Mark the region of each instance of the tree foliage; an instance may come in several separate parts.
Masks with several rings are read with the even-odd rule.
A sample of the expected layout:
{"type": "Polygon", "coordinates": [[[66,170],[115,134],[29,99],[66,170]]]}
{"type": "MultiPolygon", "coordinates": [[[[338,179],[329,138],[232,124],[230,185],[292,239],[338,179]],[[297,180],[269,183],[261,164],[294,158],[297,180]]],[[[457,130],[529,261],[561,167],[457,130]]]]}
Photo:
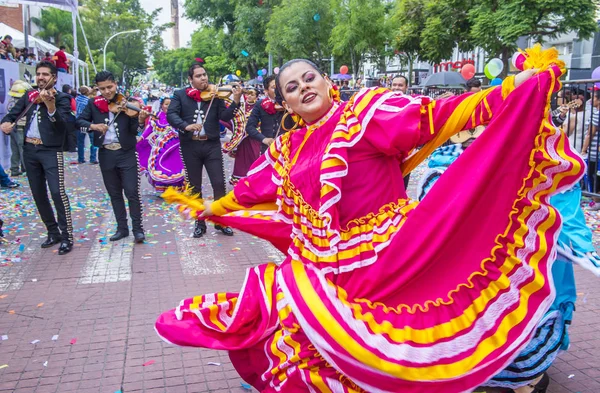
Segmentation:
{"type": "Polygon", "coordinates": [[[563,1],[547,0],[509,0],[505,1],[491,0],[397,0],[392,20],[396,26],[394,44],[398,50],[410,54],[416,54],[423,60],[438,63],[451,57],[453,49],[457,47],[463,52],[479,47],[484,49],[490,57],[501,57],[506,63],[517,48],[517,40],[521,37],[530,37],[539,43],[564,33],[575,31],[582,39],[589,38],[597,29],[595,15],[599,2],[595,0],[567,0],[563,1]]]}
{"type": "MultiPolygon", "coordinates": [[[[151,12],[146,12],[141,6],[138,0],[99,0],[83,2],[80,8],[80,15],[96,65],[101,70],[103,66],[103,49],[107,39],[116,32],[139,29],[139,33],[119,36],[110,41],[107,48],[107,68],[121,78],[140,72],[148,67],[148,61],[151,56],[164,48],[160,34],[171,25],[158,25],[156,21],[160,8],[151,12]]],[[[54,40],[55,45],[66,45],[68,52],[73,52],[72,20],[71,13],[53,8],[43,10],[40,19],[31,18],[40,27],[39,38],[54,40]]],[[[78,26],[78,50],[81,58],[89,62],[89,58],[81,30],[78,26]]]]}

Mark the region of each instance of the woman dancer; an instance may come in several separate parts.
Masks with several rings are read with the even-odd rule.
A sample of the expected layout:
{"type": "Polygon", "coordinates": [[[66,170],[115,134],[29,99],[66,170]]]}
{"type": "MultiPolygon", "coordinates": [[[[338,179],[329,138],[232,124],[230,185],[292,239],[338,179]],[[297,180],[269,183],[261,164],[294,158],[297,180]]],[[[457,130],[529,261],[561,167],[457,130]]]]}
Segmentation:
{"type": "Polygon", "coordinates": [[[231,140],[223,145],[223,152],[235,158],[233,171],[230,180],[230,184],[235,185],[241,178],[245,177],[252,164],[256,161],[260,155],[260,142],[248,137],[245,130],[247,121],[257,101],[258,93],[255,88],[246,88],[245,99],[242,108],[243,110],[237,112],[232,122],[232,136],[231,140]]]}
{"type": "Polygon", "coordinates": [[[178,134],[169,124],[166,117],[166,113],[171,100],[167,96],[160,99],[160,111],[150,119],[137,145],[141,169],[145,172],[149,182],[155,189],[158,193],[164,192],[167,187],[171,186],[179,188],[183,187],[185,178],[183,165],[179,151],[179,139],[178,134]]]}
{"type": "Polygon", "coordinates": [[[177,308],[161,315],[155,325],[160,336],[173,344],[227,349],[238,373],[261,392],[458,392],[471,390],[501,371],[530,340],[536,326],[552,303],[553,293],[549,271],[555,251],[554,238],[560,228],[560,218],[548,202],[550,195],[571,185],[582,176],[582,160],[565,145],[565,137],[548,122],[550,94],[559,86],[560,67],[545,63],[544,58],[560,64],[557,53],[547,56],[537,50],[525,64],[529,70],[505,80],[502,86],[477,93],[433,101],[426,97],[399,96],[384,88],[363,89],[345,106],[334,101],[330,83],[309,60],[294,60],[281,67],[277,80],[279,99],[289,113],[295,115],[300,128],[279,137],[229,195],[211,204],[168,190],[164,199],[181,204],[180,211],[236,227],[269,240],[288,256],[280,265],[269,263],[249,270],[241,293],[215,293],[183,300],[177,308]],[[401,178],[453,134],[489,121],[488,132],[450,168],[421,203],[408,200],[401,178]],[[488,181],[494,173],[494,188],[488,181]],[[397,159],[403,159],[402,172],[397,159]],[[414,155],[413,148],[423,145],[414,155]]]}

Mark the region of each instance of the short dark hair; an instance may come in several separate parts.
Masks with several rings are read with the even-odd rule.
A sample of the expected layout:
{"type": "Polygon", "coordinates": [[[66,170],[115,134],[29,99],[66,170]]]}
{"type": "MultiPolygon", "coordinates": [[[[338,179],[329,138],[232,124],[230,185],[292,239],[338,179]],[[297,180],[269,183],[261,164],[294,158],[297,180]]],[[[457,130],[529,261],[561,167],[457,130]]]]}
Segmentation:
{"type": "Polygon", "coordinates": [[[65,93],[70,93],[71,89],[72,89],[70,85],[66,84],[62,86],[62,92],[65,93]]]}
{"type": "Polygon", "coordinates": [[[188,74],[189,78],[193,78],[194,73],[195,69],[200,68],[204,69],[206,73],[206,69],[204,67],[204,63],[199,62],[195,62],[189,67],[188,72],[188,74]]]}
{"type": "Polygon", "coordinates": [[[13,37],[7,34],[7,35],[4,36],[4,39],[8,39],[12,40],[13,38],[13,37]]]}
{"type": "Polygon", "coordinates": [[[58,48],[61,50],[65,50],[67,48],[63,45],[62,45],[58,48]]]}
{"type": "Polygon", "coordinates": [[[280,80],[280,77],[284,70],[288,68],[292,65],[296,63],[304,63],[310,66],[321,75],[323,75],[323,73],[316,64],[309,60],[305,59],[294,59],[285,63],[280,69],[279,73],[275,76],[276,86],[276,100],[280,105],[283,101],[283,97],[280,80]]]}
{"type": "Polygon", "coordinates": [[[408,78],[406,76],[402,75],[397,75],[392,78],[392,83],[393,81],[393,79],[400,78],[404,79],[406,85],[408,86],[409,84],[408,78]]]}
{"type": "Polygon", "coordinates": [[[51,55],[50,52],[45,52],[45,56],[48,57],[52,56],[51,55]]]}
{"type": "Polygon", "coordinates": [[[276,76],[274,75],[269,75],[263,79],[263,86],[265,90],[267,90],[271,82],[272,81],[276,79],[276,76]]]}
{"type": "Polygon", "coordinates": [[[466,84],[467,90],[469,90],[472,88],[480,88],[482,84],[480,80],[476,78],[472,78],[468,80],[467,79],[466,84]]]}
{"type": "Polygon", "coordinates": [[[116,82],[114,76],[110,71],[105,70],[96,74],[95,79],[95,83],[97,84],[100,82],[109,81],[116,82]]]}
{"type": "Polygon", "coordinates": [[[49,61],[40,61],[36,66],[36,73],[39,69],[40,68],[49,68],[52,75],[56,75],[57,73],[57,69],[54,63],[49,61]]]}

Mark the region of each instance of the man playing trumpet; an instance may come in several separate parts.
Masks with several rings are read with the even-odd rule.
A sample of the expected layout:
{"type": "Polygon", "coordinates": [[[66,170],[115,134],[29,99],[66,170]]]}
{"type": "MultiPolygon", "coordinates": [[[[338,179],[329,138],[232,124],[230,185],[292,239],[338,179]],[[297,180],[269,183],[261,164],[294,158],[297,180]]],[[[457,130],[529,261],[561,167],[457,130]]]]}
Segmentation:
{"type": "Polygon", "coordinates": [[[58,254],[63,255],[71,251],[73,243],[71,214],[69,200],[65,191],[63,153],[67,140],[67,123],[73,121],[69,95],[55,90],[54,86],[56,79],[57,70],[54,64],[43,60],[36,67],[36,77],[37,89],[27,91],[3,119],[0,128],[4,134],[10,134],[18,120],[24,116],[26,117],[23,154],[27,176],[35,203],[39,213],[48,231],[48,237],[41,247],[48,248],[60,242],[58,254]],[[48,196],[48,186],[58,217],[58,224],[55,218],[48,196]]]}

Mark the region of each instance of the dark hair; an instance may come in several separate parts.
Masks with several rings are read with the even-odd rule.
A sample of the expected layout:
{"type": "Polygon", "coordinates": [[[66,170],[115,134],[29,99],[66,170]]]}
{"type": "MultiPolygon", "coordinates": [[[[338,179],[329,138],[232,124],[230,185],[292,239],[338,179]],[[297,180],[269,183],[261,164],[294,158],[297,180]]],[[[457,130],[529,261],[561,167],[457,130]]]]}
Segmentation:
{"type": "Polygon", "coordinates": [[[188,72],[188,76],[189,78],[193,78],[194,73],[195,69],[200,68],[204,69],[206,73],[206,69],[204,67],[205,62],[198,62],[196,61],[189,67],[188,72]]]}
{"type": "Polygon", "coordinates": [[[409,81],[407,77],[403,75],[396,75],[392,80],[393,83],[393,79],[400,78],[404,79],[406,86],[410,85],[409,84],[409,81]]]}
{"type": "Polygon", "coordinates": [[[467,80],[466,84],[467,90],[470,90],[472,88],[477,88],[481,87],[481,82],[479,79],[475,78],[470,78],[472,79],[467,80]]]}
{"type": "Polygon", "coordinates": [[[272,81],[276,79],[276,75],[270,75],[266,77],[265,77],[263,81],[263,86],[265,90],[267,90],[271,82],[272,81]]]}
{"type": "Polygon", "coordinates": [[[65,93],[70,93],[71,89],[72,89],[70,85],[66,84],[62,86],[62,92],[65,93]]]}
{"type": "Polygon", "coordinates": [[[12,36],[11,36],[7,34],[7,35],[4,36],[4,40],[7,39],[11,39],[12,40],[13,39],[12,36]]]}
{"type": "Polygon", "coordinates": [[[40,61],[36,66],[36,74],[40,67],[41,68],[49,68],[52,75],[56,75],[57,73],[57,69],[54,63],[49,61],[40,61]]]}
{"type": "Polygon", "coordinates": [[[45,52],[45,56],[48,57],[50,57],[51,56],[49,52],[45,52]]]}
{"type": "Polygon", "coordinates": [[[58,48],[61,50],[65,50],[67,48],[63,45],[62,45],[58,48]]]}
{"type": "Polygon", "coordinates": [[[104,70],[96,74],[95,79],[95,83],[97,84],[100,82],[109,81],[116,82],[113,74],[109,71],[104,70]]]}
{"type": "Polygon", "coordinates": [[[316,64],[309,60],[305,59],[294,59],[287,62],[281,67],[279,73],[275,76],[276,88],[276,102],[280,104],[284,101],[280,81],[280,77],[284,70],[288,68],[292,65],[296,63],[303,63],[307,64],[313,68],[321,75],[323,75],[323,73],[316,64]]]}

